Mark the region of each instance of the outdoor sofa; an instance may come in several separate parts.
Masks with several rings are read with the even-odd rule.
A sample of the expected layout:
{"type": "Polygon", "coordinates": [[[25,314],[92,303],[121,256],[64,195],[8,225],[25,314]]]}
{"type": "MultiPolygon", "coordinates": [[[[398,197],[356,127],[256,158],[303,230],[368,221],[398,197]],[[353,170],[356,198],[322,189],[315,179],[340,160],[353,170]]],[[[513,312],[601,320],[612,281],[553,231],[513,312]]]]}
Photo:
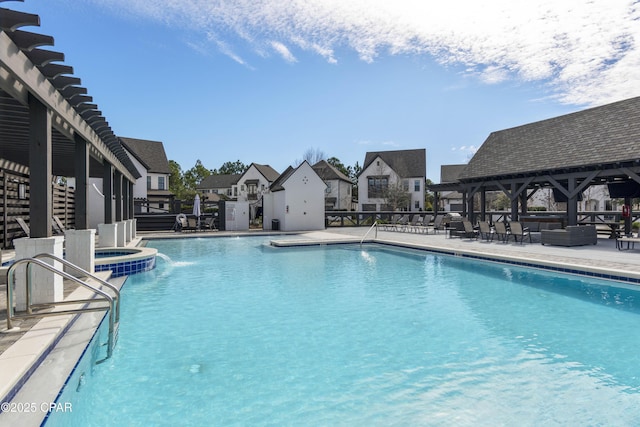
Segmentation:
{"type": "Polygon", "coordinates": [[[568,246],[595,245],[597,242],[597,231],[595,226],[591,225],[584,225],[580,226],[567,226],[565,229],[541,230],[541,245],[547,245],[568,246]]]}

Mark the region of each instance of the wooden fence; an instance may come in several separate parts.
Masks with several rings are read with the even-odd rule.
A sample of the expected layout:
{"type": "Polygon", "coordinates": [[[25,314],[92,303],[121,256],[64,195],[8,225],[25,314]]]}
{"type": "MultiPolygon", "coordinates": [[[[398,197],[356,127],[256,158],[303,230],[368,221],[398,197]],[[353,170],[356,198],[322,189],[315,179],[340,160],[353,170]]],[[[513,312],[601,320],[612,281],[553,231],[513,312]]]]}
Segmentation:
{"type": "MultiPolygon", "coordinates": [[[[0,225],[0,234],[1,238],[0,245],[3,249],[13,247],[13,239],[25,236],[15,219],[22,218],[29,224],[29,210],[30,180],[28,167],[0,159],[0,196],[1,200],[0,211],[0,217],[2,221],[0,225]]],[[[75,190],[69,186],[52,183],[53,215],[58,216],[66,228],[72,228],[75,221],[75,190]]]]}

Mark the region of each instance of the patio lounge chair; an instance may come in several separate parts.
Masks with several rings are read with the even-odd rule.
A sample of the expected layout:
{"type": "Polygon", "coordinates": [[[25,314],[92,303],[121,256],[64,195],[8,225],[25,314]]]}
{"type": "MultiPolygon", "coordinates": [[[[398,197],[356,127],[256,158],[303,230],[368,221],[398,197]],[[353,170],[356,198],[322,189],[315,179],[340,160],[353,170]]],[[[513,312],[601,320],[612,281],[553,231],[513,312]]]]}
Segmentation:
{"type": "Polygon", "coordinates": [[[520,243],[522,244],[526,236],[528,236],[530,242],[532,242],[531,235],[528,228],[523,227],[521,223],[517,221],[512,221],[509,223],[510,227],[510,235],[513,236],[515,242],[518,242],[518,238],[520,238],[520,243]]]}
{"type": "Polygon", "coordinates": [[[494,236],[494,230],[492,230],[488,222],[486,221],[480,221],[479,224],[479,233],[482,239],[488,241],[492,241],[494,236]]]}
{"type": "Polygon", "coordinates": [[[392,225],[392,230],[395,231],[405,231],[409,223],[409,216],[407,215],[403,215],[396,223],[392,225]]]}
{"type": "Polygon", "coordinates": [[[412,216],[411,222],[407,224],[403,231],[405,231],[412,232],[417,231],[416,228],[422,220],[422,216],[416,214],[412,216]]]}
{"type": "Polygon", "coordinates": [[[56,234],[64,234],[66,230],[66,229],[59,217],[54,215],[52,218],[53,220],[53,232],[56,234]]]}
{"type": "Polygon", "coordinates": [[[506,243],[508,239],[509,233],[506,228],[506,226],[504,222],[499,221],[494,224],[495,234],[498,238],[501,241],[506,243]]]}
{"type": "Polygon", "coordinates": [[[444,216],[445,215],[436,215],[434,219],[432,227],[434,234],[435,234],[440,230],[446,230],[446,226],[443,224],[444,216]]]}
{"type": "Polygon", "coordinates": [[[204,219],[204,220],[201,224],[201,228],[206,230],[217,231],[217,227],[215,225],[215,218],[213,217],[208,217],[204,219]]]}
{"type": "Polygon", "coordinates": [[[467,220],[463,220],[462,222],[464,230],[464,237],[466,238],[473,239],[477,239],[479,233],[478,232],[473,226],[471,222],[467,220]]]}

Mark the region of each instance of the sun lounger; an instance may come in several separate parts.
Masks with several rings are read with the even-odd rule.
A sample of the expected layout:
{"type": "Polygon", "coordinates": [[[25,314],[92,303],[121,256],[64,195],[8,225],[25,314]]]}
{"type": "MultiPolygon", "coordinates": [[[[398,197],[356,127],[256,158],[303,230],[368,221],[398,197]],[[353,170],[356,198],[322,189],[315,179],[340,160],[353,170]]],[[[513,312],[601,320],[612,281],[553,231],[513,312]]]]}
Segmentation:
{"type": "Polygon", "coordinates": [[[479,224],[479,233],[482,239],[488,241],[492,241],[494,236],[494,230],[492,229],[487,221],[480,221],[479,224]]]}
{"type": "Polygon", "coordinates": [[[531,235],[528,228],[523,227],[521,223],[517,221],[513,221],[509,222],[510,230],[509,236],[513,236],[515,242],[517,243],[519,238],[522,245],[524,238],[528,236],[530,242],[532,242],[531,235]]]}

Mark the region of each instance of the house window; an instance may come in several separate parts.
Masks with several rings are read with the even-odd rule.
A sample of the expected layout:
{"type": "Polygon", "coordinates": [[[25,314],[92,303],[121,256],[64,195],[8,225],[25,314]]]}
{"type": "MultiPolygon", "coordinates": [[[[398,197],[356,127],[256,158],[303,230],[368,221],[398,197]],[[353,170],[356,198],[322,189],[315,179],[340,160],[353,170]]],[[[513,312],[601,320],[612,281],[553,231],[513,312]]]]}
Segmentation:
{"type": "Polygon", "coordinates": [[[403,180],[402,183],[402,187],[403,191],[408,192],[409,190],[409,180],[403,180]]]}
{"type": "Polygon", "coordinates": [[[331,193],[332,189],[331,191],[331,182],[325,182],[326,186],[326,193],[331,193]]]}
{"type": "Polygon", "coordinates": [[[388,176],[372,176],[368,178],[368,198],[380,198],[384,197],[384,193],[388,190],[388,176]]]}
{"type": "Polygon", "coordinates": [[[158,189],[161,190],[165,190],[165,177],[161,176],[159,177],[158,178],[158,189]]]}
{"type": "Polygon", "coordinates": [[[376,211],[376,204],[363,204],[362,207],[363,211],[376,211]]]}
{"type": "Polygon", "coordinates": [[[148,190],[152,189],[151,184],[151,176],[147,176],[147,190],[148,190]]]}
{"type": "Polygon", "coordinates": [[[420,180],[415,180],[414,183],[414,192],[419,192],[421,191],[420,180]]]}
{"type": "Polygon", "coordinates": [[[420,208],[420,204],[419,201],[416,200],[415,203],[414,207],[415,209],[419,209],[420,208]]]}
{"type": "Polygon", "coordinates": [[[158,205],[159,209],[164,209],[164,203],[159,203],[158,205]]]}

